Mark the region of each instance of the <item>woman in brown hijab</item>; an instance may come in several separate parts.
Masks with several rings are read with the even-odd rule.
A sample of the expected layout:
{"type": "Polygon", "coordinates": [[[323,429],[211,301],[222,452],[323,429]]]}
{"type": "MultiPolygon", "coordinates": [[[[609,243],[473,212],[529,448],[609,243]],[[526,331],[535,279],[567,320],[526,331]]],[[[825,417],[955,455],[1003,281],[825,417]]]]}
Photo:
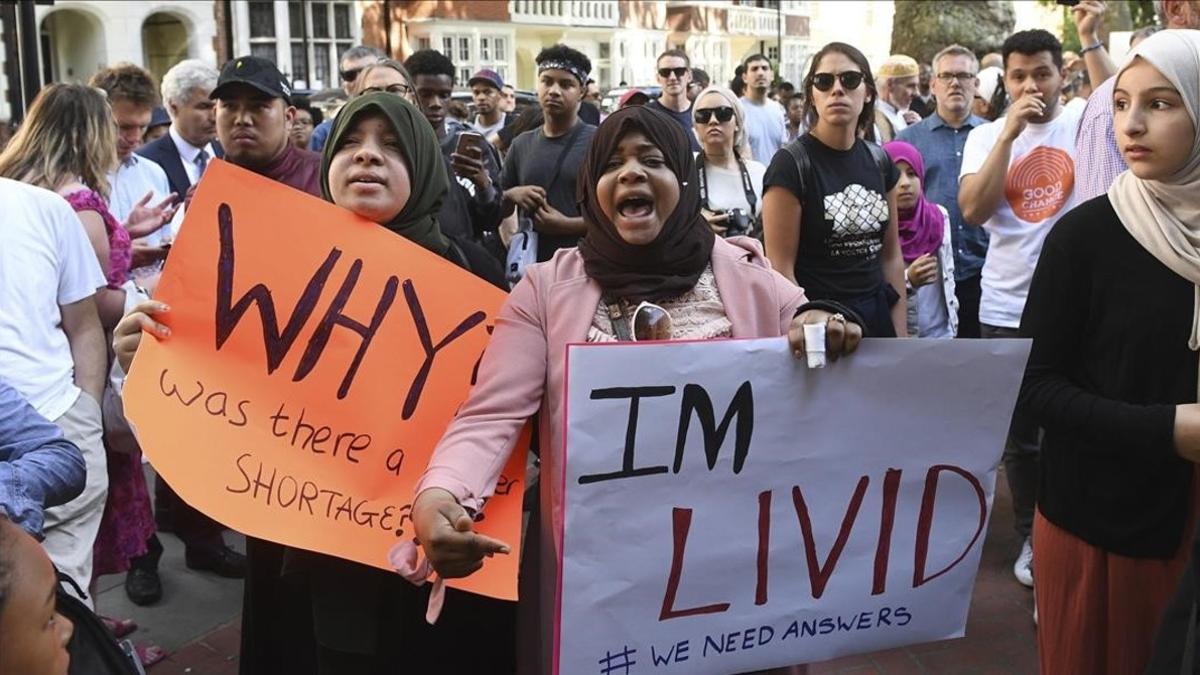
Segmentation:
{"type": "MultiPolygon", "coordinates": [[[[693,157],[684,132],[674,120],[646,108],[634,107],[614,112],[599,128],[585,159],[578,198],[588,231],[580,247],[560,250],[550,261],[533,266],[508,298],[480,367],[478,382],[440,443],[417,490],[413,513],[417,535],[430,562],[415,570],[416,550],[402,545],[393,558],[411,580],[420,580],[435,568],[440,578],[464,577],[479,569],[485,556],[508,553],[506,544],[472,532],[468,510],[480,509],[527,419],[540,412],[541,472],[552,477],[561,471],[565,346],[570,343],[652,338],[678,340],[788,336],[795,355],[803,356],[803,324],[825,324],[827,351],[831,357],[855,351],[862,332],[846,309],[826,303],[806,303],[803,291],[771,270],[758,242],[744,237],[717,239],[702,216],[693,157]],[[656,303],[655,309],[634,319],[636,308],[644,301],[656,303]]],[[[521,573],[522,640],[518,673],[549,673],[562,502],[558,480],[540,482],[540,502],[529,535],[521,573]]]]}

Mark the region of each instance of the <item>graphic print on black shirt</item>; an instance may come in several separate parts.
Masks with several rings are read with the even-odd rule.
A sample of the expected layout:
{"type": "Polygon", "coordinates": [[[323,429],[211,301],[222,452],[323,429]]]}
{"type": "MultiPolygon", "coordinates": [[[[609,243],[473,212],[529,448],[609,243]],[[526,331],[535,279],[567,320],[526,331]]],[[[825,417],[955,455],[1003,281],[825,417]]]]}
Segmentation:
{"type": "Polygon", "coordinates": [[[889,214],[886,195],[896,184],[900,175],[894,165],[888,160],[886,180],[865,141],[858,140],[850,150],[842,151],[829,148],[810,134],[800,137],[800,142],[809,159],[810,169],[802,184],[794,157],[787,151],[776,153],[764,177],[764,191],[776,186],[792,191],[801,204],[800,240],[794,270],[795,278],[810,299],[829,299],[848,301],[878,292],[884,282],[881,255],[889,214]]]}
{"type": "Polygon", "coordinates": [[[840,192],[824,196],[824,218],[831,223],[824,243],[830,258],[876,258],[882,250],[883,232],[888,220],[888,206],[885,198],[876,191],[854,182],[840,192]]]}

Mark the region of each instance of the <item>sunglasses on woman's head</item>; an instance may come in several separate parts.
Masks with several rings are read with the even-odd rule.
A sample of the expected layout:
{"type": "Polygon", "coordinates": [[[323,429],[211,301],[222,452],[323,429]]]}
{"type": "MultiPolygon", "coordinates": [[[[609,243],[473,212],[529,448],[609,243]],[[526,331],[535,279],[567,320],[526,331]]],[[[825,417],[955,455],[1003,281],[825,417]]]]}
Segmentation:
{"type": "Polygon", "coordinates": [[[817,73],[812,76],[812,84],[818,90],[824,92],[830,91],[833,87],[836,79],[840,81],[844,89],[849,90],[854,90],[858,88],[864,80],[864,73],[857,71],[846,71],[836,74],[830,73],[817,73]]]}
{"type": "Polygon", "coordinates": [[[342,80],[347,83],[353,83],[364,68],[352,68],[354,69],[343,70],[339,70],[339,74],[342,80]]]}
{"type": "Polygon", "coordinates": [[[698,109],[694,111],[694,119],[701,124],[707,124],[715,114],[718,122],[724,123],[732,119],[734,115],[734,108],[727,106],[720,106],[722,107],[698,109]]]}
{"type": "Polygon", "coordinates": [[[669,78],[673,73],[677,79],[682,79],[689,70],[687,67],[676,67],[674,68],[658,68],[658,74],[664,79],[669,78]]]}

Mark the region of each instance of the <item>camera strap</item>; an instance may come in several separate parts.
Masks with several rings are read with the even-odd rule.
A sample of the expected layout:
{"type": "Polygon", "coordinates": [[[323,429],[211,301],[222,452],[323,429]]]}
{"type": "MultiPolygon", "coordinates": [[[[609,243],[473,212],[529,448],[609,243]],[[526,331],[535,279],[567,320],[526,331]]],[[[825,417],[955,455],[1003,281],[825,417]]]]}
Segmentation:
{"type": "MultiPolygon", "coordinates": [[[[741,159],[736,159],[739,168],[746,200],[750,207],[749,216],[753,217],[756,212],[757,197],[754,192],[752,183],[746,165],[741,159]]],[[[698,166],[698,175],[700,194],[704,207],[710,210],[707,177],[705,155],[701,152],[697,158],[698,166]]]]}

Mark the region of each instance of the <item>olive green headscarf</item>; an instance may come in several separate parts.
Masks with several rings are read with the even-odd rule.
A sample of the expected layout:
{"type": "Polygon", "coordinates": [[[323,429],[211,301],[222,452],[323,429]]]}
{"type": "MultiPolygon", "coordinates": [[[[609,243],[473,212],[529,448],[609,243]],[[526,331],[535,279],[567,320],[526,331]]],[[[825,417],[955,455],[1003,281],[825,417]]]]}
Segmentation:
{"type": "Polygon", "coordinates": [[[322,195],[328,201],[332,201],[328,177],[331,162],[358,120],[365,114],[378,111],[388,119],[401,142],[401,150],[407,162],[412,187],[409,200],[397,215],[384,227],[440,255],[445,255],[450,243],[440,230],[436,217],[440,210],[449,185],[441,151],[432,127],[420,111],[409,102],[393,94],[377,92],[357,97],[342,108],[337,116],[323,152],[320,175],[322,195]]]}

